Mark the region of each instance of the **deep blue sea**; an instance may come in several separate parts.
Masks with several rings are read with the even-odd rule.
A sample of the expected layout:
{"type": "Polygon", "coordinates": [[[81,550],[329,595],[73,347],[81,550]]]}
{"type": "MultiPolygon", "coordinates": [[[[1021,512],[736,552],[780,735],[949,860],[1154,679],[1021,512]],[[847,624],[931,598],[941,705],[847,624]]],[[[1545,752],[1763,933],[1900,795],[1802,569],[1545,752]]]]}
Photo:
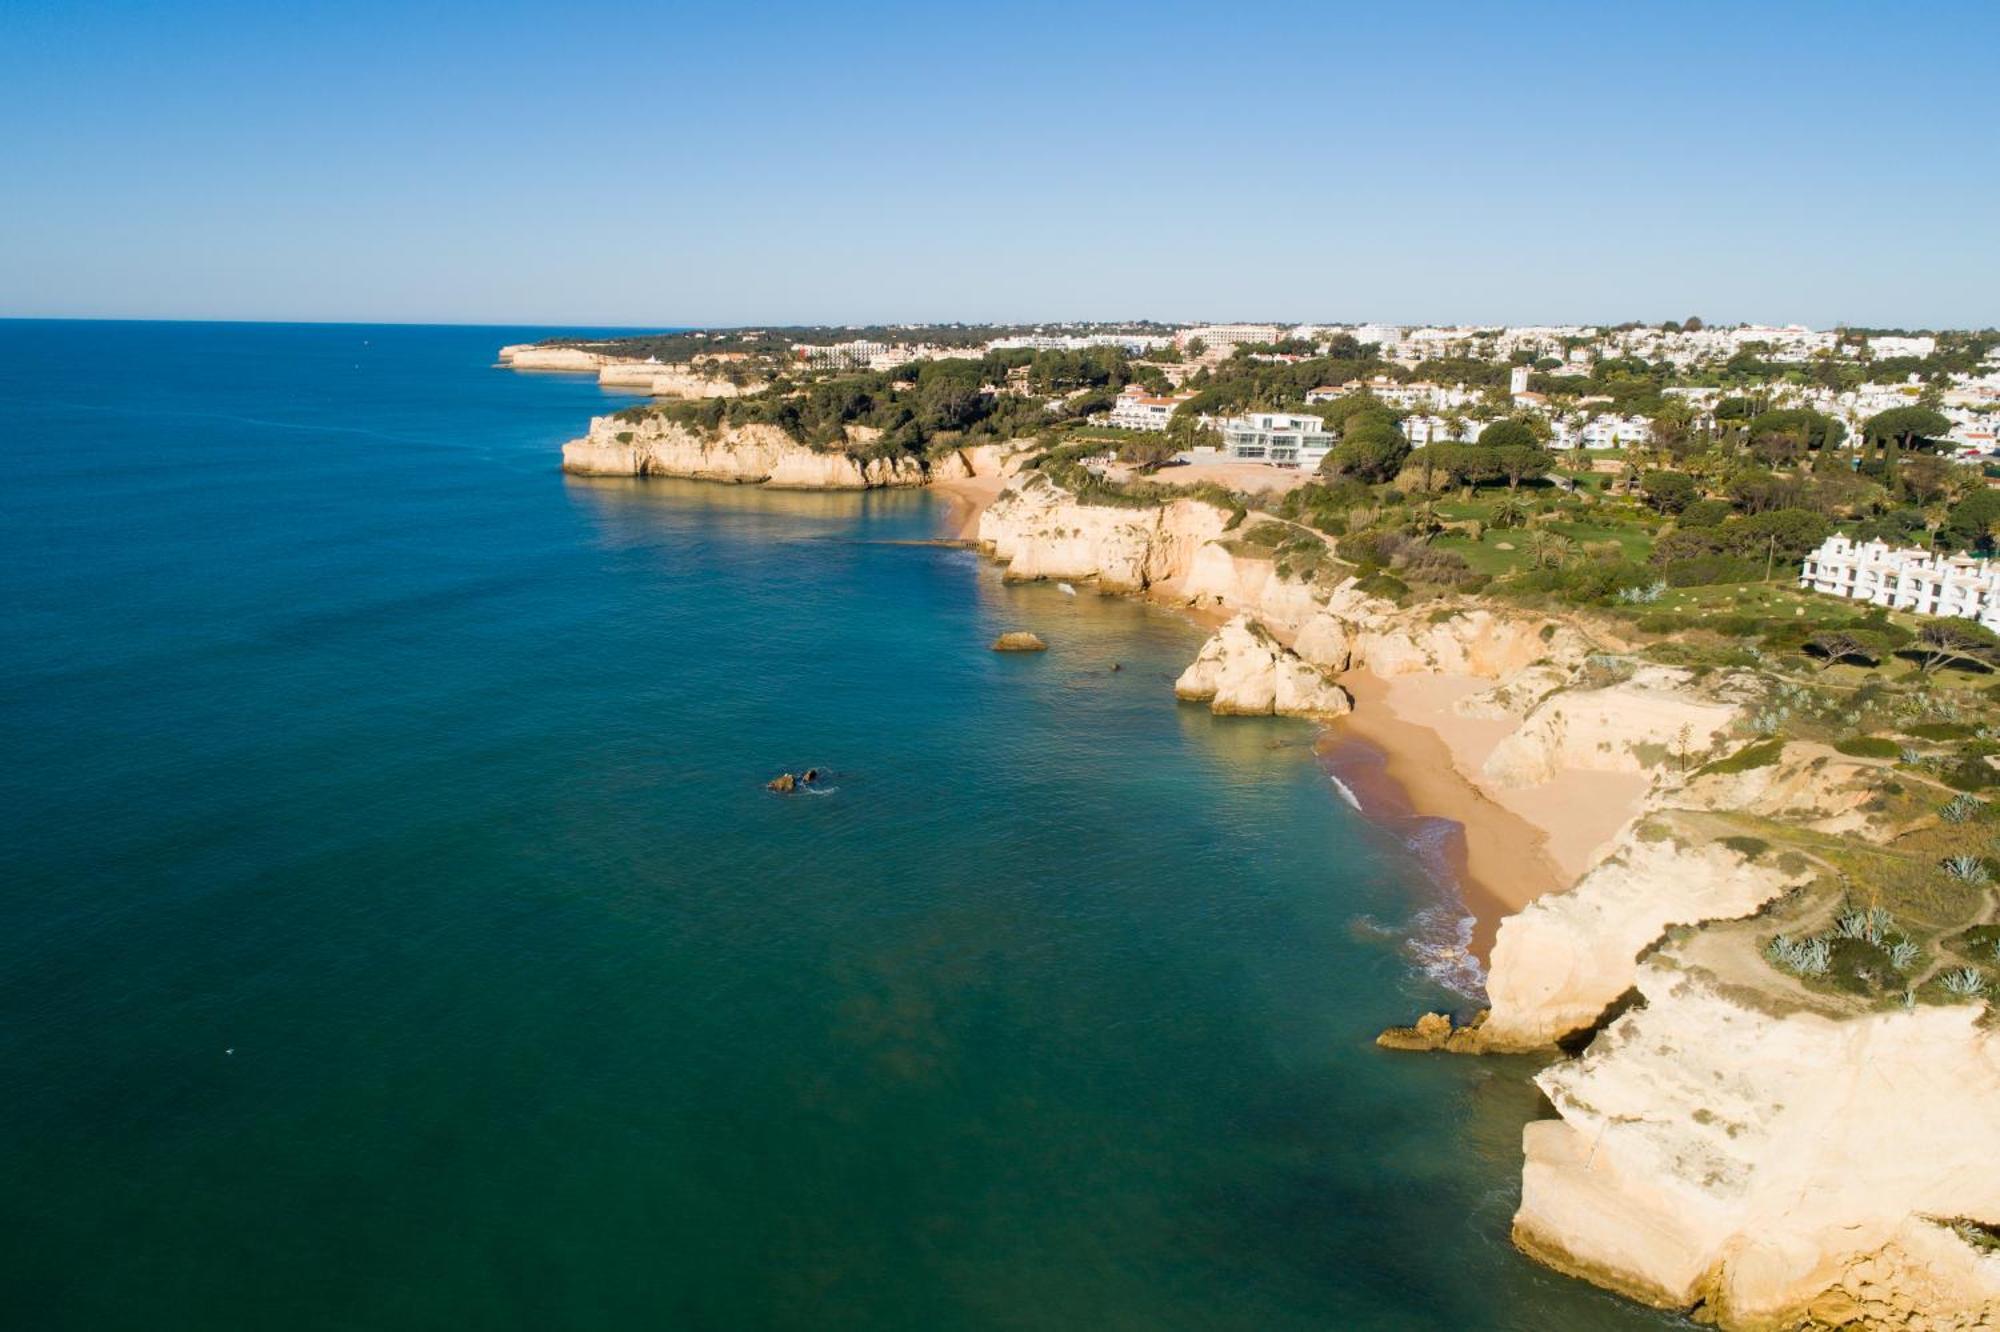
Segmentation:
{"type": "Polygon", "coordinates": [[[1169,692],[1201,634],[1168,611],[1044,586],[1011,587],[973,553],[933,546],[945,508],[926,494],[815,495],[562,477],[558,445],[621,400],[583,379],[493,369],[494,350],[540,329],[0,322],[0,865],[0,1324],[27,1329],[1079,1329],[1632,1328],[1659,1320],[1529,1265],[1507,1246],[1522,1122],[1540,1112],[1523,1063],[1382,1055],[1372,1035],[1447,997],[1413,966],[1402,940],[1434,893],[1409,851],[1336,798],[1299,723],[1215,719],[1169,692]],[[763,781],[810,764],[832,773],[823,793],[776,797],[763,781]],[[994,655],[986,645],[1010,627],[1041,632],[1048,654],[994,655]]]}

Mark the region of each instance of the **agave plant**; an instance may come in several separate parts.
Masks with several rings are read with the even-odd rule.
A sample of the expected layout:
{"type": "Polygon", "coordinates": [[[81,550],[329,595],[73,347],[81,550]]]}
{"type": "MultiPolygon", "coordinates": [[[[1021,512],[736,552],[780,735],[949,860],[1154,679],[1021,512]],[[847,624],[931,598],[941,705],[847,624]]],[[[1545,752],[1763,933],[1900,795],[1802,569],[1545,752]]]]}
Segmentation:
{"type": "Polygon", "coordinates": [[[1941,978],[1941,984],[1948,993],[1958,997],[1976,997],[1984,993],[1987,987],[1986,977],[1974,968],[1964,967],[1945,973],[1941,978]]]}
{"type": "Polygon", "coordinates": [[[1989,881],[1990,875],[1983,861],[1977,857],[1969,855],[1955,855],[1944,860],[1941,864],[1947,874],[1958,881],[1974,885],[1984,884],[1989,881]]]}
{"type": "Polygon", "coordinates": [[[1914,766],[1922,764],[1924,756],[1919,750],[1910,746],[1903,746],[1900,750],[1900,761],[1905,764],[1914,766]]]}
{"type": "Polygon", "coordinates": [[[1887,954],[1892,965],[1900,972],[1908,972],[1920,958],[1922,949],[1915,942],[1908,939],[1901,939],[1887,946],[1887,954]]]}
{"type": "Polygon", "coordinates": [[[1983,806],[1983,802],[1967,794],[1959,794],[1940,808],[1939,815],[1943,821],[1953,824],[1961,824],[1970,820],[1983,806]]]}
{"type": "Polygon", "coordinates": [[[1816,937],[1798,940],[1780,933],[1772,939],[1766,950],[1766,956],[1776,966],[1802,976],[1815,976],[1823,974],[1828,970],[1831,960],[1831,947],[1827,940],[1816,937]]]}
{"type": "Polygon", "coordinates": [[[1880,944],[1893,926],[1893,919],[1885,909],[1878,907],[1865,910],[1852,907],[1841,912],[1836,921],[1834,931],[1837,937],[1862,940],[1872,944],[1880,944]]]}

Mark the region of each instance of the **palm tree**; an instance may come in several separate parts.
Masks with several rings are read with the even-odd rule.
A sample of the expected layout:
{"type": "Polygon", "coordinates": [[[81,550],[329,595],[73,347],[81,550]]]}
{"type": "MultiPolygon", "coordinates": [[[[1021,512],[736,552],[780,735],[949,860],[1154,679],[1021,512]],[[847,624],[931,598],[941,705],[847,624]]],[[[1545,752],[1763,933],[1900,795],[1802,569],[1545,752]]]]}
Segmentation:
{"type": "Polygon", "coordinates": [[[1536,568],[1563,567],[1571,563],[1576,557],[1575,544],[1571,539],[1548,529],[1539,529],[1529,537],[1528,550],[1536,568]]]}
{"type": "Polygon", "coordinates": [[[1949,510],[1945,504],[1935,503],[1924,508],[1923,513],[1925,528],[1927,535],[1927,546],[1933,549],[1937,546],[1939,536],[1949,517],[1949,510]]]}
{"type": "Polygon", "coordinates": [[[1534,509],[1526,498],[1513,491],[1502,496],[1493,509],[1490,520],[1493,527],[1502,529],[1525,526],[1534,509]]]}

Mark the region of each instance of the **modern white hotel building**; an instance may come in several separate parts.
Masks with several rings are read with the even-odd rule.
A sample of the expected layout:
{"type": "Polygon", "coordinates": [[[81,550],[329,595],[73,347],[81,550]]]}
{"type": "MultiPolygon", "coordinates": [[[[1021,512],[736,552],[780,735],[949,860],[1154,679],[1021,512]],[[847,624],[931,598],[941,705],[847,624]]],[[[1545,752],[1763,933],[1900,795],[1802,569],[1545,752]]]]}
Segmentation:
{"type": "Polygon", "coordinates": [[[1801,588],[1922,614],[1975,619],[1989,629],[2000,631],[2000,562],[1980,560],[1965,555],[1941,556],[1915,548],[1895,549],[1880,540],[1858,543],[1836,534],[1805,558],[1800,580],[1801,588]]]}
{"type": "Polygon", "coordinates": [[[1224,419],[1220,424],[1224,444],[1219,461],[1241,461],[1262,462],[1282,466],[1315,469],[1336,441],[1319,416],[1264,412],[1255,412],[1224,419]]]}

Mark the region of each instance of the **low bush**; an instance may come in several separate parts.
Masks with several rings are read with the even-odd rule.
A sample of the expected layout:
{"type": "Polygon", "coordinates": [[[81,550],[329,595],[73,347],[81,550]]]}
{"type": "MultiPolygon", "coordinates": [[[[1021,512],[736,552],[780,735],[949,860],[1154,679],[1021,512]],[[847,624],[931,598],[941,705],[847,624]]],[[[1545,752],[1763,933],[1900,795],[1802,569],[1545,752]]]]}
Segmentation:
{"type": "Polygon", "coordinates": [[[1731,835],[1719,839],[1721,845],[1735,852],[1750,861],[1755,861],[1770,849],[1770,844],[1763,839],[1744,835],[1731,835]]]}
{"type": "Polygon", "coordinates": [[[1838,752],[1854,757],[1864,757],[1894,760],[1900,756],[1900,746],[1886,737],[1874,736],[1850,736],[1837,741],[1834,746],[1838,752]]]}
{"type": "Polygon", "coordinates": [[[1410,594],[1410,586],[1398,577],[1385,572],[1377,572],[1360,578],[1356,584],[1356,589],[1367,595],[1393,600],[1400,602],[1410,594]]]}
{"type": "Polygon", "coordinates": [[[1697,770],[1697,775],[1724,775],[1744,772],[1775,763],[1781,755],[1785,744],[1783,737],[1773,737],[1750,744],[1730,755],[1707,764],[1697,770]]]}

